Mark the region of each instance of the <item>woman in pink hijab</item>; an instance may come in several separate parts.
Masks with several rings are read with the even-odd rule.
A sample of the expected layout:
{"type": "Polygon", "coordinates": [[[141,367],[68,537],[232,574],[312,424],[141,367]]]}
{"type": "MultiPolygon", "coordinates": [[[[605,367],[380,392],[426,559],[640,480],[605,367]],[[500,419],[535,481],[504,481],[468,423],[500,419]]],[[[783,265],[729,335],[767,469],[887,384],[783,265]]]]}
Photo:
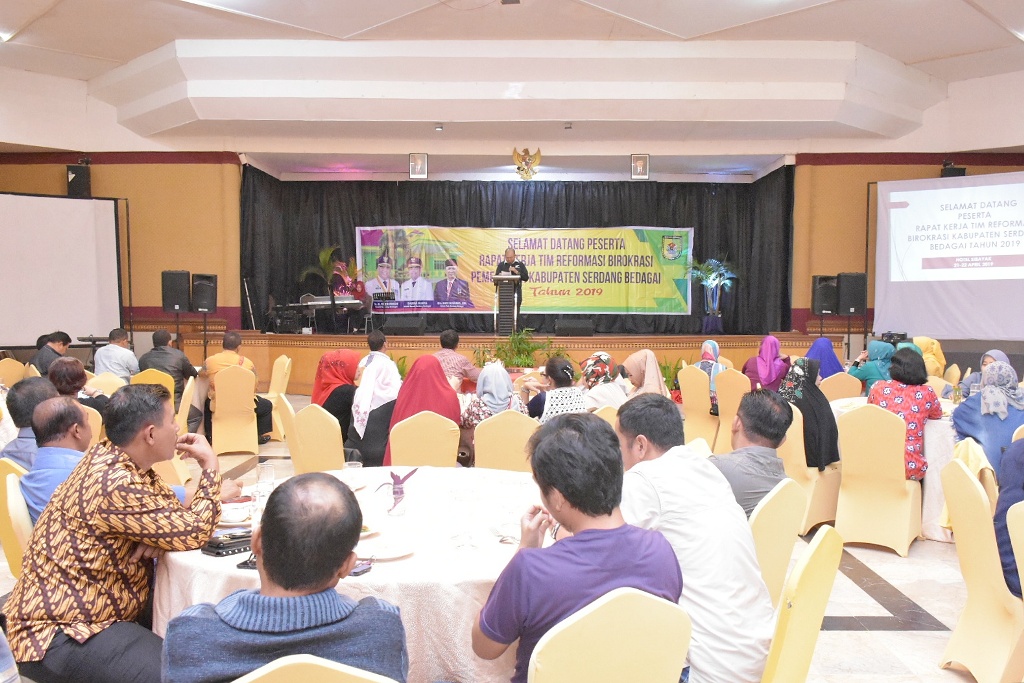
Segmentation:
{"type": "Polygon", "coordinates": [[[751,380],[751,390],[756,391],[758,387],[774,391],[778,391],[790,367],[790,360],[788,356],[782,356],[780,352],[780,342],[776,337],[769,335],[763,339],[760,348],[759,355],[748,359],[741,370],[751,380]]]}

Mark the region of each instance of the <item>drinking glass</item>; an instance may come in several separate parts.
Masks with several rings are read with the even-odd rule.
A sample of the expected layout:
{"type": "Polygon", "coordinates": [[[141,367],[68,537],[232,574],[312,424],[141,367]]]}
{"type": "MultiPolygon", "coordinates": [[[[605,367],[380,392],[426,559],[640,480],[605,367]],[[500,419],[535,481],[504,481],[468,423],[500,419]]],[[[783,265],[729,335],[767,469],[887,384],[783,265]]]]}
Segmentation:
{"type": "Polygon", "coordinates": [[[981,390],[981,386],[983,386],[979,383],[973,383],[970,385],[971,391],[971,395],[978,394],[981,390]]]}
{"type": "Polygon", "coordinates": [[[272,492],[275,486],[275,482],[276,474],[272,463],[262,463],[257,466],[257,491],[261,493],[266,497],[272,492]]]}

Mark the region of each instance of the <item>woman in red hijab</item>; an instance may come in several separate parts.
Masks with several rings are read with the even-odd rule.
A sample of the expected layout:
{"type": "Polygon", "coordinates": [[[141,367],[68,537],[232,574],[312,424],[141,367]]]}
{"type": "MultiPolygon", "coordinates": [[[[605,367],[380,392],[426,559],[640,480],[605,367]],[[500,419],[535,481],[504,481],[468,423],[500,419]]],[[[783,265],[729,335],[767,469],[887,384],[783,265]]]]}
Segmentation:
{"type": "Polygon", "coordinates": [[[325,353],[320,359],[315,376],[311,402],[321,406],[337,419],[342,431],[343,439],[347,437],[352,419],[352,405],[356,387],[354,381],[360,357],[357,351],[349,349],[341,349],[325,353]]]}
{"type": "MultiPolygon", "coordinates": [[[[459,424],[461,419],[461,408],[456,393],[447,379],[438,359],[432,355],[423,355],[415,361],[406,376],[397,397],[390,426],[392,428],[401,421],[420,412],[427,411],[434,412],[459,424]]],[[[389,441],[382,466],[391,466],[391,454],[389,441]]],[[[456,459],[457,453],[452,453],[452,457],[456,459]]]]}

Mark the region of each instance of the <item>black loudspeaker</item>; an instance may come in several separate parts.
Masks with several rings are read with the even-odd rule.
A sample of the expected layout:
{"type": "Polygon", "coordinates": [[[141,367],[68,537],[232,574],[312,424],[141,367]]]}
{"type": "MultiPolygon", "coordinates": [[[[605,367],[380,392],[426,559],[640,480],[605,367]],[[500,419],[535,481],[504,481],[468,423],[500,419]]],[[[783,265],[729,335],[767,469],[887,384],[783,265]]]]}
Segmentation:
{"type": "Polygon", "coordinates": [[[217,275],[213,274],[192,274],[192,311],[200,313],[212,313],[217,311],[217,275]]]}
{"type": "Polygon", "coordinates": [[[162,301],[163,311],[170,313],[182,313],[191,311],[190,294],[190,275],[189,271],[174,270],[162,271],[162,301]]]}
{"type": "Polygon", "coordinates": [[[959,177],[966,176],[966,167],[959,167],[949,166],[947,167],[943,167],[940,172],[940,177],[944,178],[949,177],[959,177]]]}
{"type": "Polygon", "coordinates": [[[73,198],[91,198],[91,168],[87,165],[67,165],[67,196],[73,198]]]}
{"type": "Polygon", "coordinates": [[[590,337],[594,335],[594,324],[592,320],[586,319],[582,320],[568,319],[558,319],[555,323],[555,336],[583,337],[590,337]]]}
{"type": "Polygon", "coordinates": [[[406,336],[421,336],[425,333],[426,322],[425,318],[407,315],[389,315],[386,319],[383,330],[387,335],[406,336]]]}
{"type": "Polygon", "coordinates": [[[834,276],[816,275],[812,277],[812,313],[819,316],[836,314],[838,301],[837,290],[837,278],[834,276]]]}
{"type": "Polygon", "coordinates": [[[838,283],[837,287],[838,313],[842,315],[864,315],[866,311],[867,295],[867,281],[865,273],[839,273],[838,278],[838,283]]]}

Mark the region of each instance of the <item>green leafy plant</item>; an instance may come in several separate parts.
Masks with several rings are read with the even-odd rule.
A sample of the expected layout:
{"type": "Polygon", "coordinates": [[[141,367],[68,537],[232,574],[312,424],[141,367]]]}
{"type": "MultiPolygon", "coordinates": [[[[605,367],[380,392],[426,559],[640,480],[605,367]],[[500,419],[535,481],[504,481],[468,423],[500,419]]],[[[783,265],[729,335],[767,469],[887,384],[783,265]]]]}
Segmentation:
{"type": "Polygon", "coordinates": [[[474,364],[479,367],[483,367],[486,363],[496,359],[502,361],[506,368],[533,368],[537,366],[537,360],[538,354],[545,364],[550,358],[557,357],[569,358],[568,350],[563,347],[555,346],[550,336],[541,341],[534,340],[532,329],[528,328],[522,331],[511,334],[508,339],[496,342],[493,350],[486,347],[473,347],[473,354],[474,364]]]}
{"type": "Polygon", "coordinates": [[[683,368],[683,360],[680,358],[673,363],[664,357],[659,363],[659,367],[665,381],[667,387],[672,388],[677,388],[676,385],[678,373],[683,368]]]}
{"type": "MultiPolygon", "coordinates": [[[[331,258],[332,253],[336,250],[340,248],[337,244],[321,249],[318,253],[318,264],[308,266],[301,271],[298,276],[298,281],[301,283],[308,278],[322,279],[325,284],[329,285],[334,273],[334,263],[331,258]]],[[[355,279],[359,278],[359,272],[356,268],[355,259],[351,257],[348,262],[348,269],[349,275],[355,279]]]]}
{"type": "Polygon", "coordinates": [[[690,262],[690,274],[704,287],[705,301],[705,309],[708,315],[721,316],[721,291],[728,291],[737,277],[732,265],[727,262],[716,259],[709,259],[704,262],[694,261],[690,262]]]}
{"type": "Polygon", "coordinates": [[[407,372],[408,358],[407,356],[402,356],[396,359],[390,354],[388,354],[392,361],[395,362],[401,378],[404,380],[406,376],[407,372]]]}

